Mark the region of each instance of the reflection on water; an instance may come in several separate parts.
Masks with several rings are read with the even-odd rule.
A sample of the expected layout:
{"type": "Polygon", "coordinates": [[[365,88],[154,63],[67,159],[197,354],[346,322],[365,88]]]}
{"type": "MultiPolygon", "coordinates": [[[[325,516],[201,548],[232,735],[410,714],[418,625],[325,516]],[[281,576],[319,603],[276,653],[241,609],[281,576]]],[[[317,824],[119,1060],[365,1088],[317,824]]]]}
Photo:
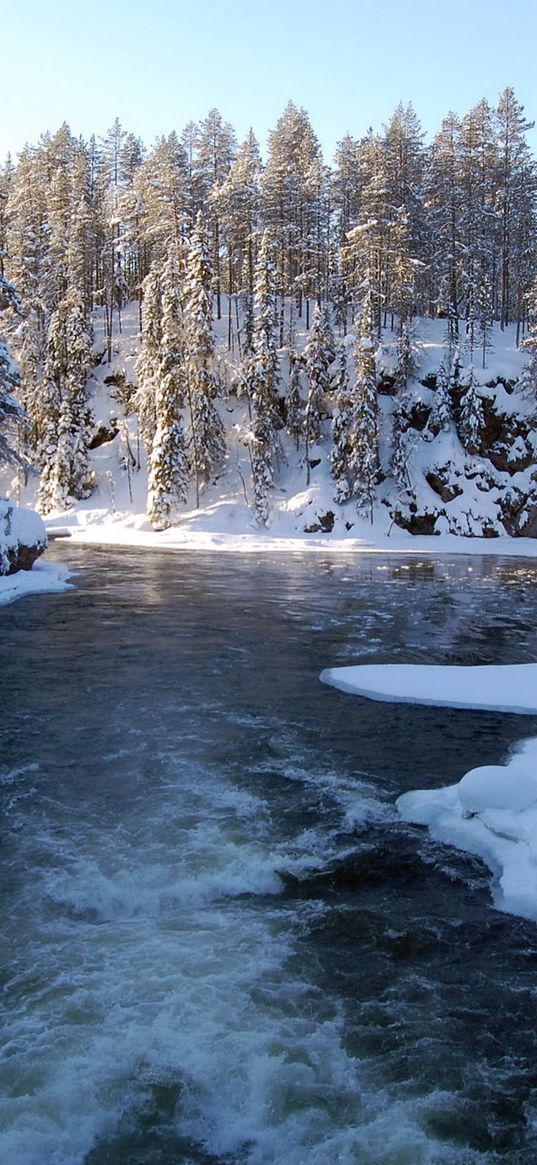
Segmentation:
{"type": "MultiPolygon", "coordinates": [[[[537,932],[531,924],[497,914],[489,903],[488,874],[475,859],[443,849],[397,819],[393,800],[407,788],[445,785],[474,765],[499,762],[521,731],[519,717],[381,704],[348,697],[318,683],[322,668],[355,662],[495,663],[535,660],[537,629],[536,566],[511,560],[385,558],[244,557],[79,549],[60,543],[50,553],[73,562],[82,572],[72,593],[23,600],[1,611],[0,673],[2,677],[0,783],[5,825],[2,841],[4,1043],[0,1060],[0,1159],[23,1165],[305,1165],[533,1164],[536,1154],[534,1004],[537,932]]],[[[524,732],[537,734],[537,722],[525,717],[524,732]]]]}

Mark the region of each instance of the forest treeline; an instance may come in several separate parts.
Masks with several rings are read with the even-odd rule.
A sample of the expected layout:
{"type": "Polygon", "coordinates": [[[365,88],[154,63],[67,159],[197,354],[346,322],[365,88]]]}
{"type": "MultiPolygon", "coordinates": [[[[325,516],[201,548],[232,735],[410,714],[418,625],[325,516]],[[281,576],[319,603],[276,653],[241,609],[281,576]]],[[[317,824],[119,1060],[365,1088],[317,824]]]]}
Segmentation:
{"type": "MultiPolygon", "coordinates": [[[[14,372],[5,348],[0,350],[4,426],[16,417],[15,393],[25,407],[24,450],[41,470],[40,506],[44,511],[92,490],[87,461],[91,426],[86,384],[92,368],[92,314],[97,306],[104,313],[108,360],[126,302],[139,298],[142,344],[135,401],[150,463],[149,511],[156,524],[165,525],[193,480],[197,493],[223,455],[224,436],[216,405],[220,380],[214,350],[213,317],[220,319],[236,364],[236,390],[248,397],[251,422],[249,440],[257,514],[265,521],[277,430],[283,426],[307,447],[317,439],[329,389],[335,402],[331,464],[339,501],[354,495],[367,506],[377,473],[374,347],[383,325],[395,328],[400,340],[401,385],[413,366],[409,324],[415,316],[445,317],[451,365],[461,333],[473,359],[484,364],[491,326],[516,324],[518,343],[532,318],[537,259],[537,167],[527,142],[528,122],[512,88],[505,88],[494,109],[484,100],[462,118],[450,112],[428,146],[412,106],[400,104],[383,130],[358,139],[344,135],[328,167],[307,113],[290,102],[269,137],[265,161],[252,131],[241,145],[216,109],[201,122],[157,140],[150,149],[116,121],[104,138],[82,141],[64,124],[0,168],[0,274],[6,333],[20,372],[14,372]],[[278,348],[291,348],[291,366],[284,410],[278,388],[278,348]],[[333,336],[344,336],[357,320],[352,377],[333,336]],[[307,350],[294,358],[293,345],[298,320],[309,333],[307,350]],[[307,393],[301,386],[299,372],[307,374],[307,393]]],[[[479,411],[474,382],[468,386],[467,412],[479,411]]],[[[470,447],[478,418],[469,417],[470,447]]]]}

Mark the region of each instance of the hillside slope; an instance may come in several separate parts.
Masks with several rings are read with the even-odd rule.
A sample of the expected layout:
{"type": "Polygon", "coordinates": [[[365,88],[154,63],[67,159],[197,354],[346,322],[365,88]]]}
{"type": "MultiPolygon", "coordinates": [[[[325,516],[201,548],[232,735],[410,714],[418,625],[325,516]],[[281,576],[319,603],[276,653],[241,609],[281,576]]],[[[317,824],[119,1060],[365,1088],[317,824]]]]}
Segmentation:
{"type": "MultiPolygon", "coordinates": [[[[441,428],[435,416],[439,368],[445,352],[445,321],[420,320],[415,327],[415,371],[404,390],[395,388],[396,335],[386,329],[376,355],[379,414],[380,474],[371,514],[358,514],[355,500],[338,505],[330,472],[331,418],[324,420],[321,440],[309,448],[308,459],[282,429],[268,524],[261,531],[255,520],[249,454],[245,439],[248,422],[248,403],[233,388],[237,357],[227,351],[224,320],[216,327],[219,369],[228,391],[217,404],[226,427],[226,459],[203,493],[197,510],[192,490],[177,528],[160,536],[162,542],[204,536],[211,545],[234,538],[291,539],[328,543],[399,533],[490,538],[506,535],[537,536],[537,432],[534,427],[535,403],[520,384],[527,355],[516,348],[514,329],[494,331],[484,370],[476,366],[475,374],[483,421],[475,453],[466,452],[459,437],[461,398],[470,371],[462,353],[457,380],[450,387],[451,418],[441,428]],[[406,462],[397,483],[393,473],[394,422],[402,429],[406,462]]],[[[112,364],[107,364],[102,320],[95,318],[95,368],[90,384],[94,426],[91,459],[95,488],[90,499],[46,517],[49,530],[64,528],[91,536],[120,538],[152,531],[146,516],[147,466],[136,415],[128,404],[137,381],[135,367],[140,348],[138,304],[132,303],[123,315],[122,332],[114,337],[112,364]]],[[[34,505],[38,482],[35,474],[26,485],[17,479],[6,492],[22,504],[34,505]]],[[[289,351],[280,349],[281,397],[285,398],[289,368],[289,351]]],[[[306,332],[297,336],[297,348],[304,345],[306,332]]]]}

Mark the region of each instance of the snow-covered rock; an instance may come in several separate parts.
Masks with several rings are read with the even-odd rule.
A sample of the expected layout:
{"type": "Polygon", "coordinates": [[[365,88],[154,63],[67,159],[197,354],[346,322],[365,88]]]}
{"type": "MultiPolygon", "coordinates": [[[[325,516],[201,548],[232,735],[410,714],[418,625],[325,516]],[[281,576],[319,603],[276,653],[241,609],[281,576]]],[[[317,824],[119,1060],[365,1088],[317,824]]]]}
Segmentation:
{"type": "Polygon", "coordinates": [[[47,538],[45,526],[41,517],[33,510],[14,506],[5,499],[0,499],[0,575],[8,575],[20,570],[30,570],[36,560],[47,547],[47,538]]]}

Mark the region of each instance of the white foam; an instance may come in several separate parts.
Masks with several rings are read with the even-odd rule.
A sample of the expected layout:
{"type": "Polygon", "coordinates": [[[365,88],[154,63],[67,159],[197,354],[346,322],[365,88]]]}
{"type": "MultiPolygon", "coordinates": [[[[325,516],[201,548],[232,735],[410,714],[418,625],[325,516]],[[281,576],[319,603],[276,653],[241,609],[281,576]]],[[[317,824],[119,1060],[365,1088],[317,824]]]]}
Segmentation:
{"type": "MultiPolygon", "coordinates": [[[[42,797],[18,839],[17,861],[39,855],[34,881],[23,882],[24,939],[20,934],[0,1059],[0,1159],[22,1165],[81,1165],[97,1141],[113,1140],[126,1121],[136,1124],[160,1084],[177,1092],[177,1110],[169,1116],[179,1132],[215,1155],[255,1165],[317,1165],[405,1163],[416,1158],[437,1162],[418,1105],[365,1089],[361,1065],[344,1046],[345,1017],[328,992],[317,986],[296,945],[319,903],[288,902],[281,895],[280,871],[319,868],[337,848],[331,829],[297,829],[287,840],[272,829],[268,803],[227,783],[221,775],[181,768],[179,779],[171,757],[159,787],[132,801],[129,814],[117,825],[70,810],[69,827],[58,823],[57,807],[42,797]],[[257,894],[272,894],[259,909],[257,894]]],[[[327,789],[338,790],[334,774],[325,774],[327,789]]]]}

